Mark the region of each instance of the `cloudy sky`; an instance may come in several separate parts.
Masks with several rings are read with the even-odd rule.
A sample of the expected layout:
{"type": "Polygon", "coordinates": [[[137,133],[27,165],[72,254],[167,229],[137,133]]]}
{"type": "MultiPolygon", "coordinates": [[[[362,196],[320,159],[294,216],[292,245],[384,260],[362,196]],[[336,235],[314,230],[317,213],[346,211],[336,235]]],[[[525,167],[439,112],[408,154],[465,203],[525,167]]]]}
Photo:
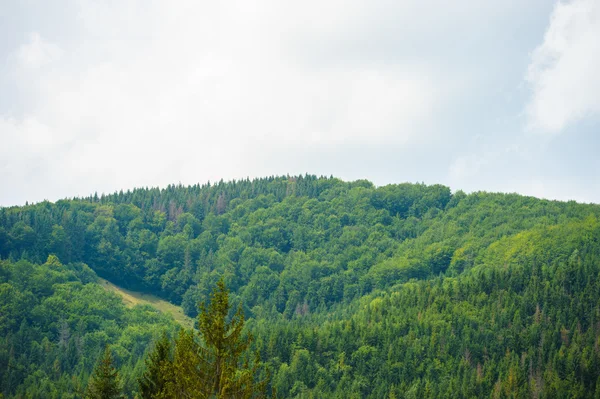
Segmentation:
{"type": "Polygon", "coordinates": [[[1,0],[0,5],[0,207],[132,188],[282,174],[332,175],[348,180],[366,178],[378,185],[408,181],[447,184],[454,190],[516,192],[540,197],[600,203],[600,0],[538,0],[434,1],[412,0],[255,1],[63,0],[1,0]]]}

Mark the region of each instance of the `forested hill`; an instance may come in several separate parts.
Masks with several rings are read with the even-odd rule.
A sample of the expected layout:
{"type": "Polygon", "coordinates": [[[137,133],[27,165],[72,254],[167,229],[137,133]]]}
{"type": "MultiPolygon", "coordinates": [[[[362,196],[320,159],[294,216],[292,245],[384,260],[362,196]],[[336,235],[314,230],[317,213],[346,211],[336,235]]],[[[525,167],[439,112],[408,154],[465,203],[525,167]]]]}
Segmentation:
{"type": "Polygon", "coordinates": [[[515,194],[454,193],[442,185],[405,184],[377,187],[365,180],[350,182],[310,176],[276,177],[188,187],[170,186],[165,189],[140,189],[114,194],[0,209],[0,257],[14,261],[22,258],[41,265],[52,253],[64,264],[85,263],[102,277],[126,287],[159,295],[182,306],[189,315],[196,316],[198,300],[203,300],[223,275],[234,304],[242,302],[248,321],[247,326],[256,336],[254,346],[273,370],[273,385],[282,397],[530,397],[592,397],[600,394],[600,243],[599,206],[536,199],[515,194]]]}
{"type": "Polygon", "coordinates": [[[449,188],[440,185],[404,184],[376,188],[368,181],[344,182],[338,179],[300,176],[237,181],[201,186],[170,186],[165,189],[137,189],[123,193],[0,209],[0,257],[15,259],[25,258],[38,263],[44,262],[49,254],[55,254],[63,263],[84,262],[100,275],[122,286],[157,294],[183,306],[188,314],[195,315],[197,301],[207,294],[221,275],[225,276],[228,287],[241,298],[248,309],[260,304],[263,310],[284,313],[289,319],[299,306],[310,311],[353,300],[376,289],[386,288],[413,278],[424,279],[443,273],[454,276],[482,261],[483,252],[494,242],[527,230],[595,217],[600,213],[598,206],[546,201],[517,195],[476,193],[468,196],[461,192],[452,194],[449,188]]]}

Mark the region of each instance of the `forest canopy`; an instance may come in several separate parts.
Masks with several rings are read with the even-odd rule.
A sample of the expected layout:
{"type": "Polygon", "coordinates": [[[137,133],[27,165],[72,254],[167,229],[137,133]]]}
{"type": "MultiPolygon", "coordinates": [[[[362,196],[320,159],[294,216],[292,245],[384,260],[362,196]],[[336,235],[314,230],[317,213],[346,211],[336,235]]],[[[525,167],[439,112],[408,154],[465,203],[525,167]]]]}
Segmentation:
{"type": "Polygon", "coordinates": [[[146,308],[126,310],[111,296],[116,312],[82,324],[93,307],[75,305],[89,297],[109,297],[94,282],[96,274],[121,286],[161,296],[179,305],[193,318],[220,278],[228,285],[232,310],[242,306],[247,331],[256,337],[248,350],[256,351],[273,372],[271,383],[281,397],[592,397],[600,392],[600,230],[598,205],[544,200],[512,194],[452,192],[447,186],[408,183],[378,187],[367,181],[344,182],[338,179],[307,175],[274,177],[203,185],[144,189],[0,209],[0,257],[4,259],[0,278],[3,300],[0,362],[23,364],[0,375],[5,396],[33,390],[72,390],[75,380],[85,384],[106,343],[111,343],[127,395],[136,391],[135,381],[144,370],[143,357],[163,330],[175,334],[173,321],[146,308]],[[28,341],[52,347],[58,359],[65,354],[57,348],[91,333],[108,335],[86,353],[73,343],[73,359],[57,369],[52,365],[32,367],[34,352],[28,341]],[[147,318],[154,323],[137,349],[120,343],[120,336],[147,318]],[[67,323],[69,340],[60,339],[63,324],[67,323]],[[45,377],[30,377],[37,372],[45,377]]]}

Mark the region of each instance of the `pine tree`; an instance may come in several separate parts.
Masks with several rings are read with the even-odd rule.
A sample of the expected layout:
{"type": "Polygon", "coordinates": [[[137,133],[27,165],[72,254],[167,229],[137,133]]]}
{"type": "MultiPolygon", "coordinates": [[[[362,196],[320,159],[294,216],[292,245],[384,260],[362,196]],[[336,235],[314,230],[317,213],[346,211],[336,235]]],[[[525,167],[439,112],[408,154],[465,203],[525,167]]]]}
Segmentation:
{"type": "Polygon", "coordinates": [[[191,330],[181,329],[175,342],[175,350],[173,364],[172,368],[173,378],[166,382],[165,393],[161,398],[208,398],[207,391],[205,387],[206,376],[200,366],[202,361],[199,356],[200,348],[198,343],[195,339],[195,333],[191,330]]]}
{"type": "Polygon", "coordinates": [[[267,369],[263,381],[255,382],[259,372],[260,360],[256,354],[252,366],[247,358],[242,364],[242,358],[251,343],[252,336],[242,337],[244,318],[241,305],[231,320],[227,321],[227,316],[230,308],[228,291],[221,279],[211,294],[210,305],[200,304],[199,326],[200,335],[191,330],[181,329],[174,343],[174,350],[171,356],[171,345],[166,335],[159,341],[146,361],[146,370],[139,382],[141,394],[143,399],[197,398],[254,398],[265,397],[266,387],[270,376],[267,369]]]}
{"type": "Polygon", "coordinates": [[[243,354],[247,350],[252,339],[251,335],[244,339],[242,333],[244,322],[244,315],[240,306],[231,320],[226,320],[230,309],[229,294],[222,277],[211,294],[209,307],[204,303],[200,304],[199,325],[200,334],[203,339],[205,346],[201,348],[201,367],[206,397],[214,395],[219,398],[247,398],[264,396],[267,380],[257,383],[253,380],[258,371],[259,360],[257,355],[252,368],[247,360],[241,366],[239,363],[243,354]]]}
{"type": "Polygon", "coordinates": [[[164,332],[161,339],[157,341],[153,350],[145,360],[146,370],[138,381],[141,397],[144,399],[150,399],[159,398],[165,393],[166,387],[173,378],[173,359],[172,348],[170,339],[164,332]]]}
{"type": "Polygon", "coordinates": [[[111,399],[122,398],[120,377],[117,370],[113,365],[113,358],[109,346],[106,346],[104,353],[100,361],[96,367],[90,380],[85,394],[85,398],[90,399],[111,399]]]}

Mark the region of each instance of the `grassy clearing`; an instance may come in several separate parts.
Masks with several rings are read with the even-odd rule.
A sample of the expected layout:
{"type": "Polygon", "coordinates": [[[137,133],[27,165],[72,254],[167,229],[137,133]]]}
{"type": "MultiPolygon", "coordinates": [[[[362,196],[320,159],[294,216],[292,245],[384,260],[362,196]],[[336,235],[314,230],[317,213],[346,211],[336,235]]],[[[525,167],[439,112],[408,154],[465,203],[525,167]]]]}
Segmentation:
{"type": "Polygon", "coordinates": [[[192,328],[194,324],[194,320],[184,314],[182,308],[162,299],[152,295],[131,291],[118,286],[104,279],[99,278],[99,284],[107,290],[114,292],[121,296],[125,305],[130,308],[137,305],[149,304],[161,312],[170,314],[178,323],[187,328],[192,328]]]}

